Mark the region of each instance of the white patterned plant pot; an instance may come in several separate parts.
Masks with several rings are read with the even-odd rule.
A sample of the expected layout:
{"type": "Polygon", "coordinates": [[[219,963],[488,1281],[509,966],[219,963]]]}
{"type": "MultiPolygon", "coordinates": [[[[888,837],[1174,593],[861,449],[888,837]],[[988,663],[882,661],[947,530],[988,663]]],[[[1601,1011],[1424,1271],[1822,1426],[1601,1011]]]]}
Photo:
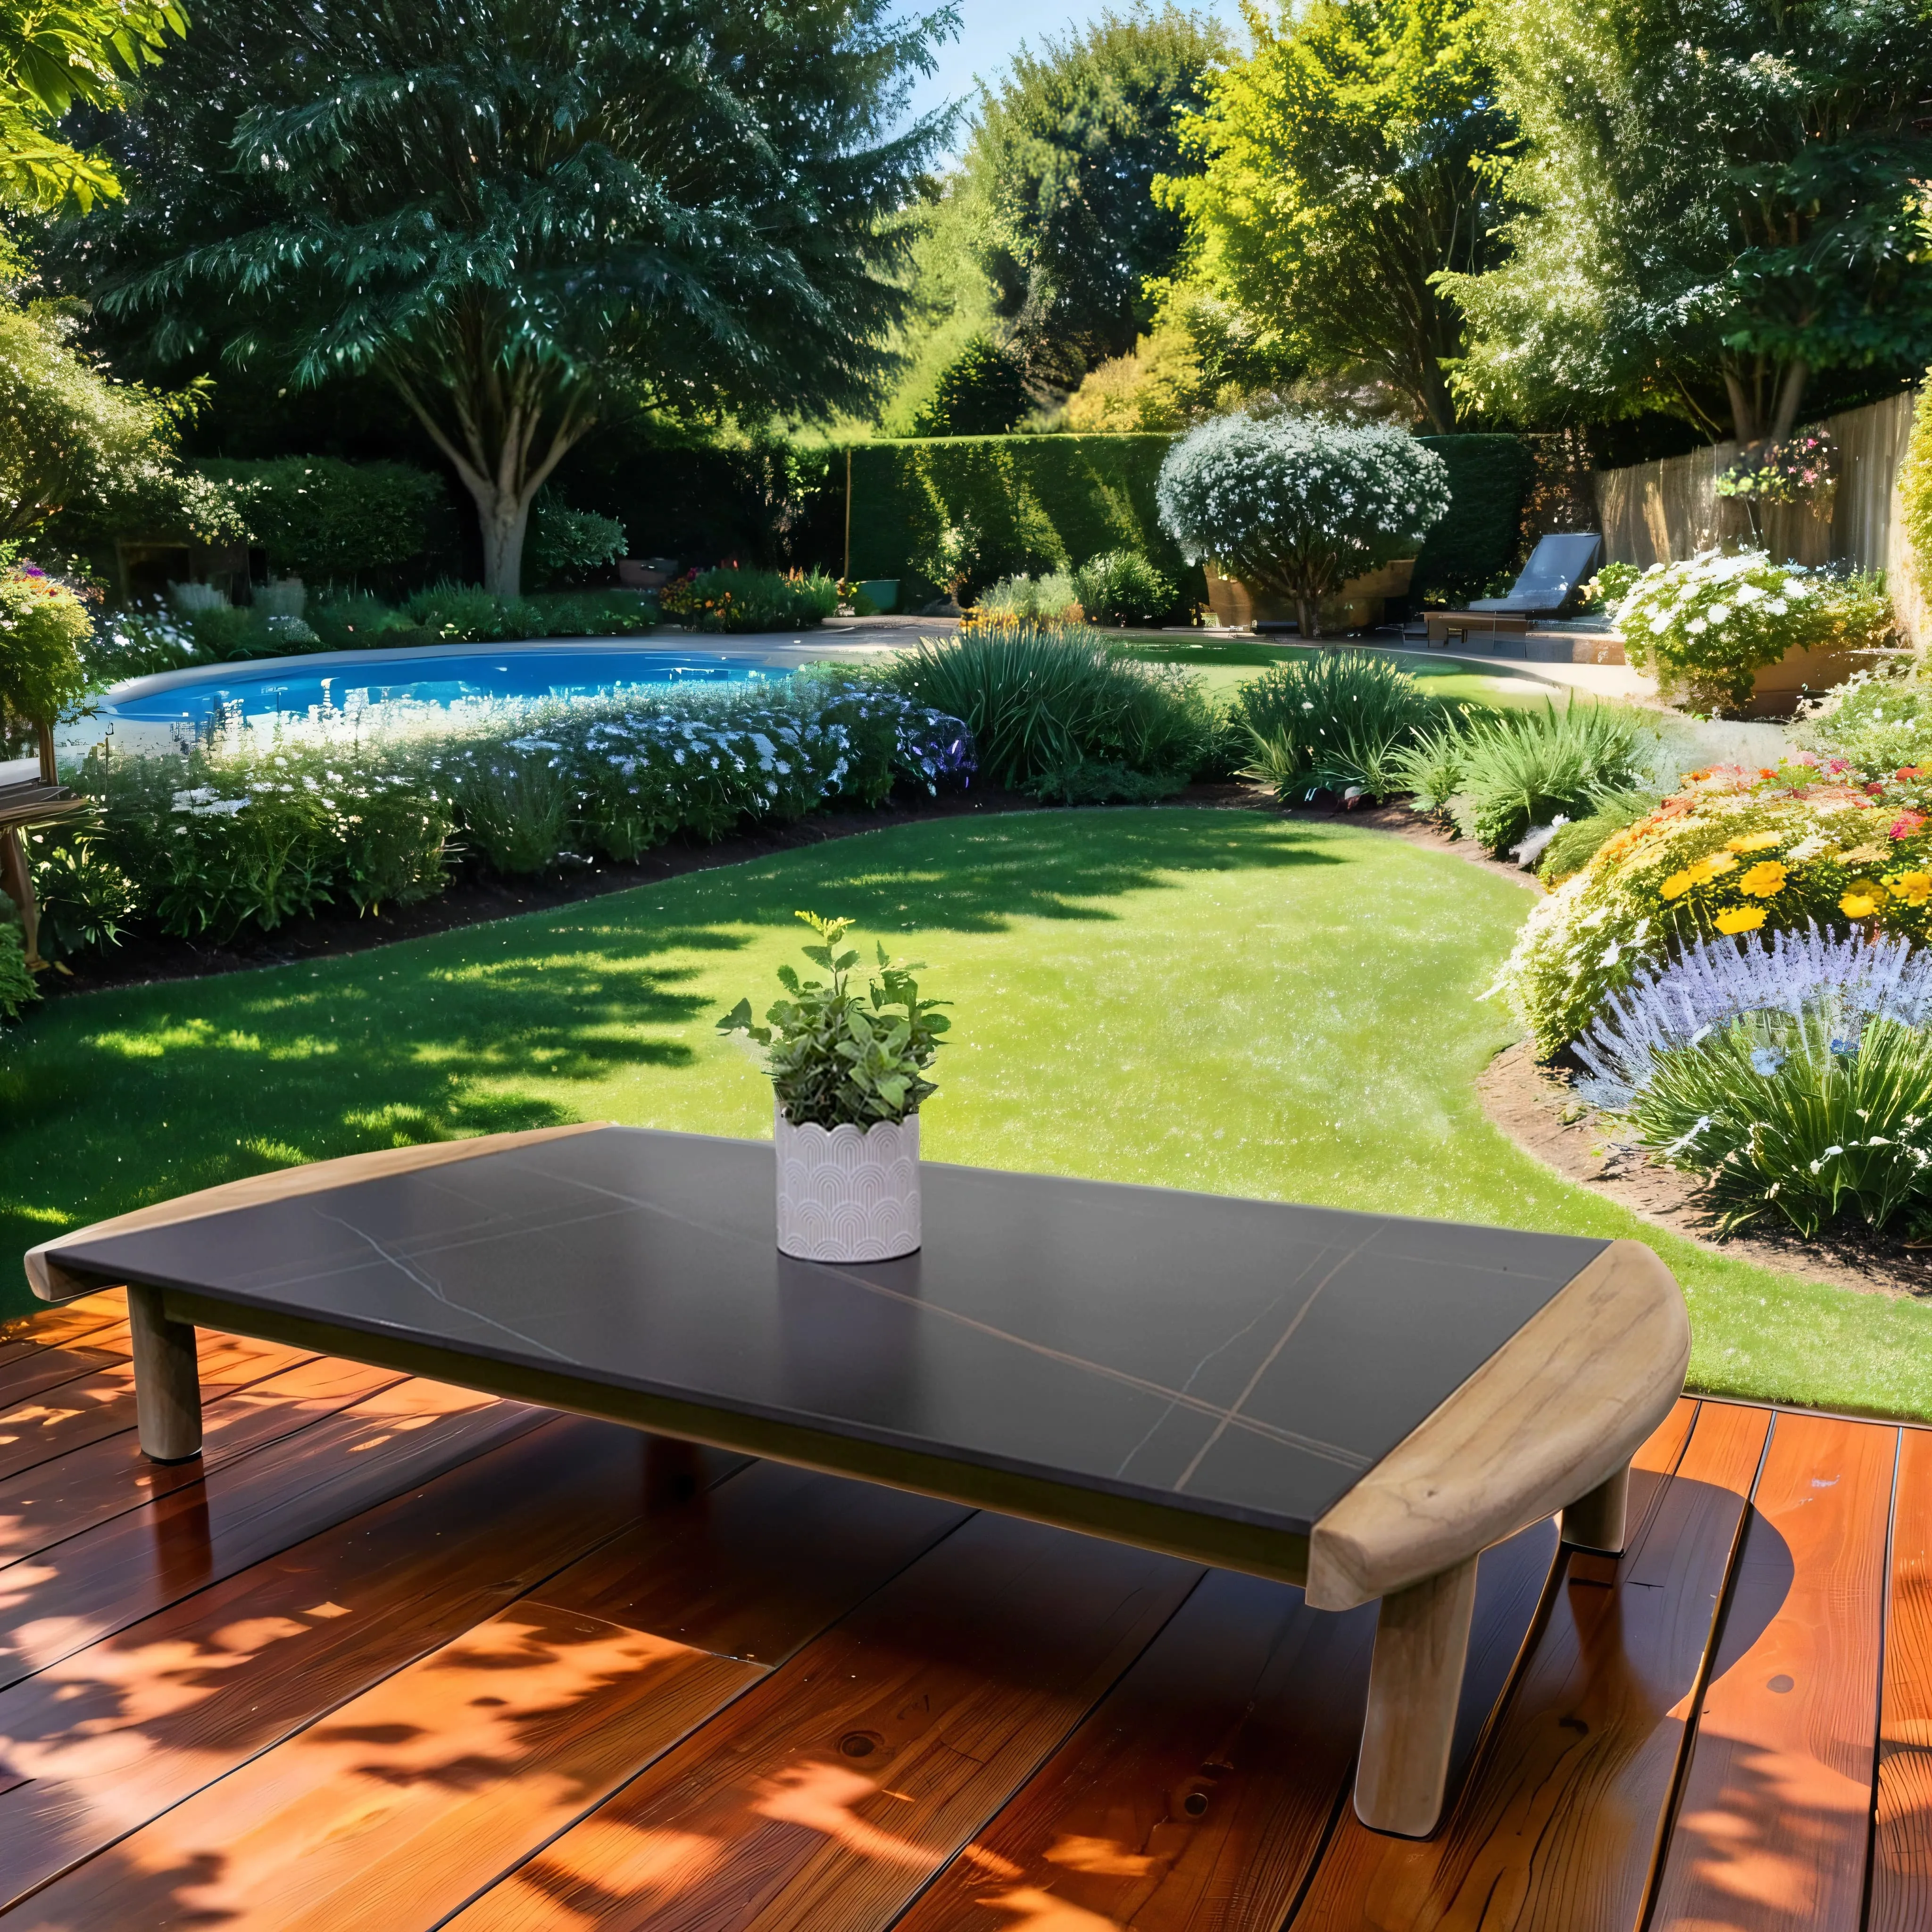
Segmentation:
{"type": "Polygon", "coordinates": [[[850,1262],[884,1260],[910,1254],[921,1246],[918,1117],[914,1114],[898,1124],[878,1123],[866,1129],[848,1123],[829,1130],[814,1124],[795,1126],[779,1108],[776,1117],[778,1248],[788,1256],[813,1261],[850,1262]]]}

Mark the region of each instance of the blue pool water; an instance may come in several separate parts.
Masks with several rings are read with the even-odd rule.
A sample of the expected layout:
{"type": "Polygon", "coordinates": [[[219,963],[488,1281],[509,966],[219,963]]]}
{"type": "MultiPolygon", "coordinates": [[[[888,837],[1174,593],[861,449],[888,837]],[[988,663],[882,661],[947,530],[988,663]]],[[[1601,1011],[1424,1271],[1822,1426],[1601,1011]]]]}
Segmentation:
{"type": "Polygon", "coordinates": [[[200,728],[221,710],[245,717],[306,716],[316,707],[340,710],[398,700],[446,706],[480,700],[604,695],[627,687],[731,683],[784,675],[753,658],[718,653],[640,650],[520,650],[513,646],[440,656],[373,652],[314,662],[297,659],[210,666],[193,678],[134,680],[104,694],[99,714],[131,722],[200,728]]]}

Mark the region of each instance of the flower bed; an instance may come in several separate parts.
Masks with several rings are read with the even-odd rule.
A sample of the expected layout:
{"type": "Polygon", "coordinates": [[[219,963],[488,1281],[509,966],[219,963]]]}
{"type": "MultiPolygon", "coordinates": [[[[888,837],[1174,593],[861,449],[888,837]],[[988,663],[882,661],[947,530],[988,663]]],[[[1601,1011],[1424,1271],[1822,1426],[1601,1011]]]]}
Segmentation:
{"type": "Polygon", "coordinates": [[[1806,752],[1778,769],[1724,767],[1694,775],[1654,813],[1611,836],[1585,868],[1534,908],[1502,977],[1544,1055],[1559,1051],[1580,1034],[1610,994],[1642,966],[1660,962],[1700,938],[1804,928],[1807,923],[1904,934],[1920,944],[1932,928],[1932,774],[1911,766],[1871,778],[1844,760],[1806,752]]]}
{"type": "Polygon", "coordinates": [[[225,940],[345,902],[368,912],[441,891],[453,859],[471,855],[502,874],[532,874],[593,855],[628,861],[677,836],[714,842],[746,821],[791,821],[839,799],[876,806],[900,783],[928,790],[966,781],[975,768],[970,738],[959,722],[896,694],[831,675],[802,676],[773,693],[680,693],[662,704],[626,699],[476,705],[455,711],[397,706],[266,739],[246,729],[177,753],[145,757],[92,754],[74,782],[100,801],[99,828],[83,836],[86,866],[42,864],[38,872],[56,926],[83,930],[92,901],[113,900],[133,922],[178,938],[225,940]]]}

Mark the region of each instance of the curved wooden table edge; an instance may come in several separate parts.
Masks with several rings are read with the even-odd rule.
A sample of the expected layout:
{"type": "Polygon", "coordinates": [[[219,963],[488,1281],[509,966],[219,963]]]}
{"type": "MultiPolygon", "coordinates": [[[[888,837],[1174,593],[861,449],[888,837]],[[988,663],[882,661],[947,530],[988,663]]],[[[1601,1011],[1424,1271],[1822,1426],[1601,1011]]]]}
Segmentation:
{"type": "Polygon", "coordinates": [[[1675,1276],[1648,1247],[1633,1240],[1614,1240],[1318,1520],[1311,1532],[1307,1599],[1312,1607],[1340,1611],[1401,1592],[1437,1576],[1521,1529],[1613,1484],[1682,1393],[1690,1349],[1688,1318],[1675,1276]]]}
{"type": "Polygon", "coordinates": [[[62,1270],[56,1251],[84,1238],[124,1234],[188,1221],[230,1210],[305,1195],[388,1175],[430,1168],[549,1141],[604,1130],[615,1123],[594,1121],[374,1150],[251,1175],[134,1210],[60,1234],[28,1250],[22,1260],[28,1284],[39,1299],[56,1303],[98,1289],[98,1282],[81,1280],[62,1270]]]}

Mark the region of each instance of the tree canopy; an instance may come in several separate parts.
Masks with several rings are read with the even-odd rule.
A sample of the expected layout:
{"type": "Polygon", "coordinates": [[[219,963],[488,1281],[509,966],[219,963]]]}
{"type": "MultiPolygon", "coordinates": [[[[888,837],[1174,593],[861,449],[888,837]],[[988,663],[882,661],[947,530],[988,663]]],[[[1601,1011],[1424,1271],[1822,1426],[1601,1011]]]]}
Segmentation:
{"type": "Polygon", "coordinates": [[[908,79],[955,24],[950,9],[906,21],[890,0],[824,0],[809,6],[752,9],[718,0],[432,0],[398,10],[382,0],[216,0],[146,92],[128,145],[142,183],[140,208],[99,224],[78,258],[108,308],[155,315],[155,350],[277,362],[302,385],[350,370],[385,380],[446,458],[478,506],[489,588],[514,595],[532,502],[560,460],[614,402],[681,412],[812,416],[863,404],[890,365],[888,335],[902,308],[896,213],[948,124],[944,114],[897,126],[908,79]]]}
{"type": "Polygon", "coordinates": [[[1162,198],[1185,217],[1197,249],[1191,272],[1272,332],[1286,359],[1311,374],[1379,383],[1439,433],[1456,427],[1457,412],[1444,367],[1461,349],[1461,317],[1434,281],[1444,272],[1480,272],[1495,260],[1500,211],[1494,182],[1496,157],[1507,136],[1470,0],[1320,0],[1272,27],[1256,12],[1255,52],[1213,81],[1206,112],[1182,130],[1180,146],[1199,171],[1162,183],[1162,198]]]}
{"type": "Polygon", "coordinates": [[[124,83],[159,58],[169,40],[185,32],[184,16],[171,0],[0,0],[0,200],[17,207],[48,209],[70,201],[84,208],[121,192],[118,178],[106,158],[77,148],[56,134],[56,125],[77,102],[100,110],[124,105],[124,83]]]}
{"type": "Polygon", "coordinates": [[[1932,176],[1932,35],[1921,0],[1496,0],[1490,20],[1502,103],[1525,136],[1507,184],[1523,209],[1509,225],[1510,259],[1494,272],[1453,280],[1473,338],[1457,383],[1466,398],[1495,413],[1524,421],[1599,418],[1654,410],[1683,415],[1714,430],[1724,415],[1741,440],[1788,433],[1817,370],[1922,367],[1932,355],[1932,257],[1916,225],[1914,184],[1932,176]]]}

